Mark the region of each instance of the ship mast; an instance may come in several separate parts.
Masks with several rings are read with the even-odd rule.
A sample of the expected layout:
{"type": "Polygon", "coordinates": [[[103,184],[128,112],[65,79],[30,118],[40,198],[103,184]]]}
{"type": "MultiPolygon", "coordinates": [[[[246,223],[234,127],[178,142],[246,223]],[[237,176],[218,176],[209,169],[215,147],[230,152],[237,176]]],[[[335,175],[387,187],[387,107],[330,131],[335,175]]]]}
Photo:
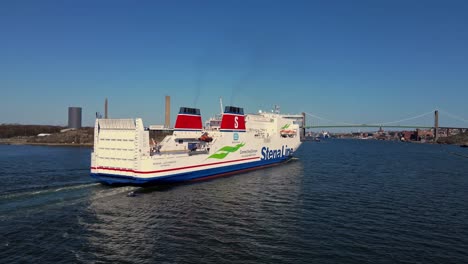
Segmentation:
{"type": "Polygon", "coordinates": [[[223,108],[222,97],[219,98],[220,102],[220,108],[221,112],[220,112],[222,116],[223,112],[223,108]]]}
{"type": "Polygon", "coordinates": [[[274,113],[279,114],[280,112],[280,107],[278,105],[274,105],[274,113]]]}

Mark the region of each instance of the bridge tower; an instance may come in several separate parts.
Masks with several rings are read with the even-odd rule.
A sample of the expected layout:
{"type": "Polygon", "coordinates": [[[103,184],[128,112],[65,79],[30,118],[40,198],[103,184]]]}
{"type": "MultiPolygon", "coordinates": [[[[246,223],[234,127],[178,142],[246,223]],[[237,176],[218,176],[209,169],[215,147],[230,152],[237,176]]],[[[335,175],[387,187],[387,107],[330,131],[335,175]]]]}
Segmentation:
{"type": "Polygon", "coordinates": [[[302,139],[304,139],[306,135],[306,115],[303,111],[302,114],[302,124],[301,135],[300,135],[302,139]]]}
{"type": "Polygon", "coordinates": [[[439,115],[438,110],[435,110],[434,115],[434,140],[436,143],[438,139],[439,125],[439,115]]]}

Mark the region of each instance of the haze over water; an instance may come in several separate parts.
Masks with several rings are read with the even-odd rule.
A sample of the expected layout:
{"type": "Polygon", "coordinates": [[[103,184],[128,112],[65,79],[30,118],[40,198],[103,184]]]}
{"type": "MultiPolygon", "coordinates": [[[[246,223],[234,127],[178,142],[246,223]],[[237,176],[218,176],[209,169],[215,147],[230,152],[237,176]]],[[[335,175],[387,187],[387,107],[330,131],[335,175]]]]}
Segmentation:
{"type": "Polygon", "coordinates": [[[89,176],[90,148],[80,148],[23,146],[0,146],[0,263],[32,262],[43,263],[257,263],[468,263],[468,209],[468,150],[453,146],[413,144],[376,141],[330,140],[319,142],[305,142],[297,152],[298,160],[283,165],[203,182],[150,188],[124,187],[108,187],[94,182],[89,176]],[[136,193],[135,197],[126,196],[131,191],[136,193]]]}

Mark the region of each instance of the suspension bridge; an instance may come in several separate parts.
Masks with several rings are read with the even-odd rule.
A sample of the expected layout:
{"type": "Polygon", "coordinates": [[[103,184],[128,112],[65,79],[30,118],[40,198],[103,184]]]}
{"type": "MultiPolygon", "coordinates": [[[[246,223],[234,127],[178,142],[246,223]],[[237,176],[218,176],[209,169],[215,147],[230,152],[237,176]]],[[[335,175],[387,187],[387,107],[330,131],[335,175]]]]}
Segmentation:
{"type": "MultiPolygon", "coordinates": [[[[341,128],[382,128],[405,129],[433,129],[435,137],[437,138],[440,131],[446,130],[448,135],[448,130],[458,130],[462,132],[468,131],[468,120],[440,109],[440,111],[444,116],[462,123],[467,124],[460,126],[439,126],[439,110],[433,110],[432,111],[411,117],[389,122],[384,122],[365,124],[360,124],[336,121],[321,117],[307,112],[303,113],[304,119],[306,115],[316,121],[311,123],[318,123],[318,119],[332,124],[320,125],[306,125],[302,128],[309,129],[341,128]],[[406,123],[409,121],[414,122],[414,120],[429,116],[433,114],[433,123],[431,124],[410,124],[406,123]]],[[[305,119],[304,122],[306,124],[305,119]]]]}

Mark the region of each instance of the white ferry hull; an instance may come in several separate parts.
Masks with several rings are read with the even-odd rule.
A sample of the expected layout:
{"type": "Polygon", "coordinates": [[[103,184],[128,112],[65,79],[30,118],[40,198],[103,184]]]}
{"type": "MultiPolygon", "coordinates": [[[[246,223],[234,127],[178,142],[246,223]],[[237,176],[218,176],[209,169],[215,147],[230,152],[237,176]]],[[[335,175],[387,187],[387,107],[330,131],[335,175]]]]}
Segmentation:
{"type": "MultiPolygon", "coordinates": [[[[134,176],[121,174],[117,174],[112,171],[119,171],[117,170],[95,170],[97,171],[102,171],[98,173],[91,173],[91,176],[104,184],[113,185],[123,184],[124,185],[138,185],[136,186],[144,185],[159,184],[176,183],[189,181],[206,180],[217,177],[228,176],[228,175],[240,173],[263,168],[280,164],[289,160],[293,157],[289,157],[285,158],[266,161],[256,159],[252,161],[249,161],[237,164],[229,165],[193,171],[179,172],[177,170],[170,174],[159,176],[151,176],[141,177],[142,174],[147,174],[147,172],[130,171],[134,176]]],[[[184,170],[183,166],[180,170],[184,170]]]]}

